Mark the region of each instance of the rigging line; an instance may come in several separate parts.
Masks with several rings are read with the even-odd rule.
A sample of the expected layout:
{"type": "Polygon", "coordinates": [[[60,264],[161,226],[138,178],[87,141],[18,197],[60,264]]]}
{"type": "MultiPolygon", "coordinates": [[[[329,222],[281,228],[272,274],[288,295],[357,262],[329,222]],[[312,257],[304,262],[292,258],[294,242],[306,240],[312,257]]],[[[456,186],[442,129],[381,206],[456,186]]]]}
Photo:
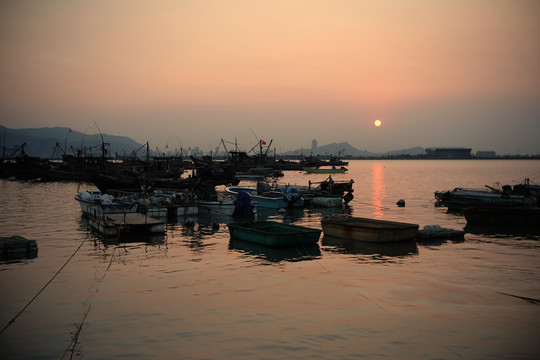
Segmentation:
{"type": "Polygon", "coordinates": [[[0,334],[2,334],[9,326],[15,322],[15,321],[28,307],[45,289],[55,278],[67,265],[79,250],[85,242],[87,238],[85,238],[77,248],[74,252],[62,266],[53,276],[38,292],[16,315],[15,317],[8,322],[2,330],[0,330],[0,334]]]}
{"type": "Polygon", "coordinates": [[[368,202],[356,201],[355,202],[365,205],[371,206],[375,208],[377,208],[381,210],[390,210],[391,208],[389,207],[376,205],[368,202]]]}

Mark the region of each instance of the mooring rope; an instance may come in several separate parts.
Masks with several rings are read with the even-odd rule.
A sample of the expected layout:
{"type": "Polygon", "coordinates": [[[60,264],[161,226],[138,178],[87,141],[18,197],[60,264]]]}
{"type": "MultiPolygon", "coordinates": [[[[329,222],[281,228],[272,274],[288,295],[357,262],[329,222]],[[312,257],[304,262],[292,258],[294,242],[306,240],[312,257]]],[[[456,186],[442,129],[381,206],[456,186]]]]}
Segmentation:
{"type": "MultiPolygon", "coordinates": [[[[93,294],[90,299],[89,304],[80,323],[77,327],[77,329],[71,341],[61,357],[60,360],[64,359],[64,358],[68,352],[71,352],[70,359],[72,359],[74,354],[75,347],[78,343],[78,339],[82,330],[82,328],[91,309],[94,300],[99,290],[99,286],[93,294]]],[[[102,278],[97,281],[102,283],[107,273],[111,266],[115,256],[116,250],[119,246],[118,243],[114,249],[110,260],[108,265],[103,274],[102,278]]],[[[118,241],[119,235],[117,239],[118,241]]]]}
{"type": "Polygon", "coordinates": [[[53,276],[38,292],[20,311],[16,314],[14,318],[9,321],[0,332],[1,335],[9,326],[15,322],[15,321],[28,307],[45,289],[55,278],[67,265],[70,261],[80,249],[87,239],[86,237],[77,248],[74,252],[62,266],[53,276]]]}

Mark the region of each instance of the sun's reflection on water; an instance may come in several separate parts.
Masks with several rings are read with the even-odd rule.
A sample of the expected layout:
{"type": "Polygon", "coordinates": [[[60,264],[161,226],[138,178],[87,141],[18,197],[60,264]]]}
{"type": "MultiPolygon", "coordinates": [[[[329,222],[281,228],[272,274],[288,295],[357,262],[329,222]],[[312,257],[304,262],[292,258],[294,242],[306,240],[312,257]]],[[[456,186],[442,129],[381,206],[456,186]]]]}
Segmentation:
{"type": "Polygon", "coordinates": [[[377,162],[373,164],[372,173],[372,195],[373,213],[372,213],[375,218],[380,219],[383,217],[383,209],[382,202],[384,195],[385,190],[384,187],[384,168],[383,163],[377,162]]]}

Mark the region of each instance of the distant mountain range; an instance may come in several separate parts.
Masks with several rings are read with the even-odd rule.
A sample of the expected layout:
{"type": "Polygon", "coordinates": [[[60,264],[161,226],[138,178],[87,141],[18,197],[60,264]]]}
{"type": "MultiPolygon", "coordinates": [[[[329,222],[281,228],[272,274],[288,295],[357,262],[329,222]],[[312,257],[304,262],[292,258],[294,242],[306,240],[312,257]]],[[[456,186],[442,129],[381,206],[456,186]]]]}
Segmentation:
{"type": "Polygon", "coordinates": [[[104,134],[85,134],[65,127],[16,129],[10,129],[0,125],[0,143],[3,148],[5,146],[6,156],[13,152],[20,152],[21,145],[25,144],[24,151],[29,156],[44,158],[60,158],[62,153],[73,154],[79,149],[85,152],[85,155],[101,156],[102,137],[108,151],[110,156],[114,156],[116,153],[124,155],[140,149],[142,145],[127,137],[104,134]]]}
{"type": "MultiPolygon", "coordinates": [[[[65,127],[16,129],[10,129],[0,125],[0,146],[5,147],[7,157],[25,143],[24,150],[27,155],[42,158],[60,158],[62,153],[74,154],[79,149],[84,149],[87,155],[100,156],[101,152],[102,137],[107,146],[110,156],[131,154],[133,152],[138,152],[144,145],[137,142],[128,137],[105,134],[85,134],[65,127]]],[[[372,157],[406,155],[420,155],[425,154],[424,148],[416,147],[410,149],[396,150],[385,153],[373,153],[366,150],[358,150],[346,142],[340,142],[317,147],[314,151],[305,148],[278,154],[288,156],[298,156],[321,155],[343,157],[372,157]]]]}

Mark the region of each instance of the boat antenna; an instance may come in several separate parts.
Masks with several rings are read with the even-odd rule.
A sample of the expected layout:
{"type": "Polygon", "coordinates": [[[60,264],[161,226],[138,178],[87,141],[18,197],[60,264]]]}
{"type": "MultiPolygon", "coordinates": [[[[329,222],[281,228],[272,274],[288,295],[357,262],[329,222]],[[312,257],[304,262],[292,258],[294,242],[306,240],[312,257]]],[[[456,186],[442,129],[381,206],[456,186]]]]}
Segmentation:
{"type": "Polygon", "coordinates": [[[104,170],[106,166],[105,154],[106,152],[104,138],[102,133],[96,121],[94,121],[95,124],[100,134],[101,140],[101,146],[102,160],[102,164],[104,170]]]}
{"type": "Polygon", "coordinates": [[[257,140],[258,141],[260,141],[256,134],[255,134],[251,128],[249,128],[249,129],[255,137],[257,140]]]}

